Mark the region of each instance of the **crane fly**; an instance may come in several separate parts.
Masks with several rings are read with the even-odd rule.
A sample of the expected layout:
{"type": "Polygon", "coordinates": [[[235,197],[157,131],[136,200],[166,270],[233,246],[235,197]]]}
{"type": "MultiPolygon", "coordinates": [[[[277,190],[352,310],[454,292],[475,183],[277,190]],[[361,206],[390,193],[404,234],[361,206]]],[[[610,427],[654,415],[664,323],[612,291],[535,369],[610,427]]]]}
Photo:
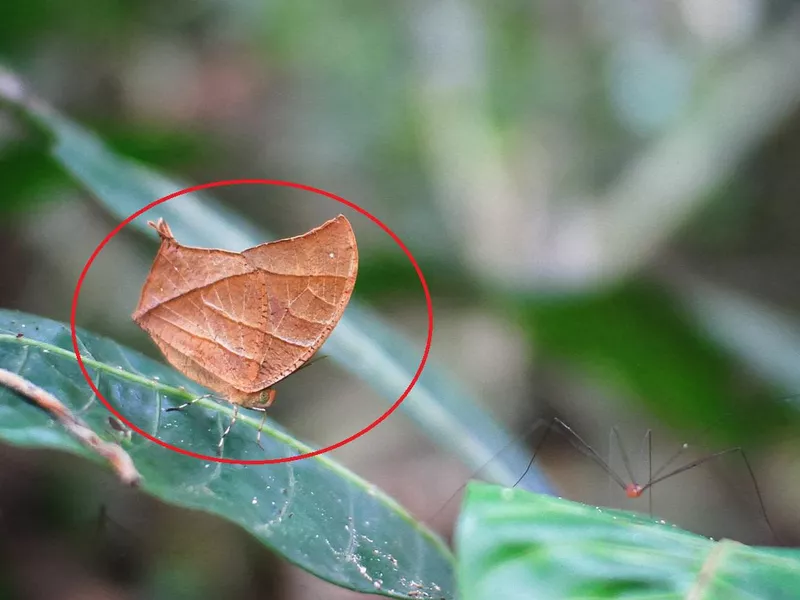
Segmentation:
{"type": "MultiPolygon", "coordinates": [[[[617,473],[601,455],[572,428],[559,418],[555,416],[547,426],[544,434],[535,448],[525,470],[511,487],[516,487],[530,471],[538,453],[551,432],[559,432],[569,440],[572,446],[591,459],[599,466],[624,493],[628,499],[638,499],[646,492],[650,492],[655,485],[715,459],[728,455],[737,454],[741,457],[752,482],[762,516],[772,536],[779,541],[775,530],[768,517],[763,497],[752,466],[743,449],[738,446],[715,452],[672,468],[684,452],[690,448],[689,443],[684,443],[653,473],[652,468],[652,430],[648,429],[644,439],[648,455],[649,475],[647,481],[643,483],[638,482],[633,472],[630,459],[617,427],[611,427],[611,436],[619,449],[627,477],[627,481],[617,473]]],[[[652,493],[648,494],[650,516],[652,516],[652,493]]]]}
{"type": "MultiPolygon", "coordinates": [[[[504,451],[529,435],[544,424],[547,429],[536,445],[525,469],[511,487],[519,485],[530,471],[540,450],[551,432],[558,432],[570,441],[571,445],[598,465],[623,492],[628,499],[638,499],[646,492],[650,492],[655,485],[710,461],[728,455],[739,454],[742,459],[753,484],[762,517],[775,541],[780,539],[767,515],[766,507],[751,464],[741,447],[735,447],[715,452],[673,468],[671,468],[690,447],[688,443],[681,444],[665,463],[654,472],[652,470],[652,430],[647,430],[643,443],[648,455],[649,474],[646,482],[640,482],[633,473],[630,459],[617,428],[612,426],[611,436],[619,448],[627,477],[627,481],[615,471],[603,457],[571,427],[556,416],[548,423],[540,419],[526,432],[507,445],[476,471],[471,479],[475,477],[504,451]]],[[[430,524],[458,494],[466,485],[466,483],[452,494],[440,508],[427,520],[430,524]]],[[[650,516],[652,517],[652,495],[648,494],[650,516]]]]}

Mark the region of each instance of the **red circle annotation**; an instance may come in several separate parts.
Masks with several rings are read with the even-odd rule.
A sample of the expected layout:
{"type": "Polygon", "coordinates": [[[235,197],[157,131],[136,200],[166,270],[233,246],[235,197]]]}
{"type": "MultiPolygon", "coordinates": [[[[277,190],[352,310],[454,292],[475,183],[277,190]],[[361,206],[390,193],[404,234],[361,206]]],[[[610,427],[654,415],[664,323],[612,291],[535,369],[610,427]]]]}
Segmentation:
{"type": "Polygon", "coordinates": [[[288,181],[263,179],[241,179],[211,182],[190,187],[173,193],[156,200],[138,210],[118,224],[100,243],[92,253],[83,268],[76,284],[71,304],[70,325],[72,341],[78,365],[89,386],[109,411],[134,431],[156,444],[184,455],[208,461],[231,464],[273,464],[297,461],[326,453],[346,445],[367,433],[389,417],[407,397],[420,378],[428,358],[432,341],[434,320],[432,302],[429,288],[419,265],[410,250],[394,232],[380,220],[369,212],[355,203],[330,192],[307,185],[288,181]],[[427,312],[427,334],[424,350],[419,364],[410,382],[398,399],[384,413],[371,423],[356,433],[336,443],[310,452],[286,457],[258,460],[240,460],[200,454],[167,443],[148,433],[129,421],[113,407],[101,393],[90,376],[81,355],[76,328],[76,319],[79,295],[85,279],[94,261],[110,240],[132,221],[153,208],[172,199],[191,193],[214,188],[235,185],[271,185],[293,188],[321,195],[345,205],[366,217],[390,236],[405,254],[416,272],[425,296],[427,312]]]}

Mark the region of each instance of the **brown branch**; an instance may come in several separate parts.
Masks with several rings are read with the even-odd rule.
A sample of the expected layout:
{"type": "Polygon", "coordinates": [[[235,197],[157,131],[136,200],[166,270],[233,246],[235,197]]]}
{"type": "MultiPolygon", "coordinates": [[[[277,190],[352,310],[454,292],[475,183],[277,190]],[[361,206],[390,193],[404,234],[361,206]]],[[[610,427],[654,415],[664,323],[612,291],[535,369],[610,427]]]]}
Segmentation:
{"type": "Polygon", "coordinates": [[[86,446],[100,455],[107,460],[122,482],[127,485],[136,486],[142,478],[129,455],[122,448],[116,444],[104,441],[92,430],[53,395],[13,372],[0,368],[0,384],[13,390],[49,413],[72,435],[86,446]]]}

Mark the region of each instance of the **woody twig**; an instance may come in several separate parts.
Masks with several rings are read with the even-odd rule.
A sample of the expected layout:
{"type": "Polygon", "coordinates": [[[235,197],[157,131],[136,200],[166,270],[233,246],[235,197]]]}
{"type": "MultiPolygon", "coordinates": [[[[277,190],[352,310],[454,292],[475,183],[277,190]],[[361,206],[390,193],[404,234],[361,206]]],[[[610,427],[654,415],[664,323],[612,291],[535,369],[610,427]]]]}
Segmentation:
{"type": "Polygon", "coordinates": [[[122,448],[116,444],[104,441],[80,419],[73,414],[70,410],[53,395],[13,372],[0,368],[0,384],[13,390],[53,416],[68,432],[86,446],[107,460],[121,481],[127,485],[136,486],[142,478],[129,455],[122,448]]]}

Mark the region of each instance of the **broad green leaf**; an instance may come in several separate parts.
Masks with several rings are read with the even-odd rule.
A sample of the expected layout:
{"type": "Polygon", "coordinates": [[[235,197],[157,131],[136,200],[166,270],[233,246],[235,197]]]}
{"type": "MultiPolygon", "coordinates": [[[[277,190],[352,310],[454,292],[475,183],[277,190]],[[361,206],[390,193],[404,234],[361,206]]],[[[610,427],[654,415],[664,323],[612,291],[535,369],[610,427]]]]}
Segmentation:
{"type": "Polygon", "coordinates": [[[551,497],[472,481],[466,491],[456,535],[458,589],[460,600],[504,600],[611,599],[775,600],[797,598],[800,587],[800,550],[754,547],[727,540],[717,542],[661,522],[655,522],[630,512],[602,509],[551,497]]]}
{"type": "MultiPolygon", "coordinates": [[[[452,557],[442,541],[414,520],[388,496],[324,455],[289,463],[270,465],[235,465],[207,462],[170,451],[135,434],[121,442],[143,476],[142,489],[171,504],[213,513],[234,522],[288,560],[330,582],[359,591],[403,598],[419,588],[448,599],[452,597],[452,557]]],[[[165,442],[206,455],[213,455],[223,427],[227,425],[231,409],[210,400],[198,402],[185,412],[165,412],[165,408],[179,404],[202,393],[202,389],[173,370],[112,341],[81,331],[78,335],[83,359],[101,393],[129,420],[165,442]]],[[[58,397],[104,439],[119,441],[119,434],[108,425],[109,411],[95,398],[77,366],[68,326],[27,314],[0,310],[0,367],[11,370],[58,397]]],[[[0,386],[0,439],[21,446],[58,449],[100,460],[71,437],[45,413],[11,391],[0,386]]],[[[260,418],[242,414],[226,440],[226,454],[247,460],[295,455],[311,450],[268,420],[262,437],[263,451],[256,445],[255,436],[260,418]]]]}
{"type": "MultiPolygon", "coordinates": [[[[94,135],[63,117],[29,93],[13,74],[0,68],[0,101],[24,115],[51,138],[49,153],[79,183],[91,192],[108,211],[121,220],[155,200],[187,187],[186,183],[172,180],[133,161],[114,154],[94,135]]],[[[504,482],[514,481],[526,468],[529,456],[527,450],[518,443],[463,389],[429,364],[401,408],[436,440],[473,468],[484,468],[485,477],[504,482]]],[[[401,335],[384,324],[376,314],[353,297],[346,312],[325,345],[324,350],[335,361],[370,384],[389,402],[395,402],[411,380],[422,353],[422,347],[411,343],[401,335]]],[[[146,226],[146,220],[161,217],[168,221],[177,238],[184,244],[240,250],[275,237],[228,210],[206,193],[195,193],[161,205],[130,225],[156,240],[156,233],[146,226]]],[[[523,484],[534,491],[551,491],[546,479],[534,466],[523,484]]],[[[419,305],[423,311],[423,297],[420,290],[419,305]]]]}

